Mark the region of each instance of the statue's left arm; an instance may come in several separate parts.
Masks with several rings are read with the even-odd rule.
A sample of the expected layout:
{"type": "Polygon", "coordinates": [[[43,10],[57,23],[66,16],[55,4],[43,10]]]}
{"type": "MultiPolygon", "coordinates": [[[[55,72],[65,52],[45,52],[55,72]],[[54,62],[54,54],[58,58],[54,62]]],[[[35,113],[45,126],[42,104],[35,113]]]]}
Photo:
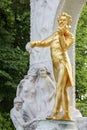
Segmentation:
{"type": "Polygon", "coordinates": [[[62,48],[64,51],[68,50],[70,46],[74,43],[74,38],[72,34],[73,33],[67,32],[67,34],[65,35],[60,35],[59,38],[60,43],[62,48]]]}

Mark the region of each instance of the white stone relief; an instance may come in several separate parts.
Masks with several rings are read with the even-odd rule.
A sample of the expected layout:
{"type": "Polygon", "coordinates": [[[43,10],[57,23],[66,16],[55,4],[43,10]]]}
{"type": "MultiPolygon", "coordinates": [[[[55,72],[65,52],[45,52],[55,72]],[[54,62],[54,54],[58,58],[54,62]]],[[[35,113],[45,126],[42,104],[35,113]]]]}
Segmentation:
{"type": "Polygon", "coordinates": [[[11,118],[16,129],[17,130],[25,130],[25,126],[26,128],[30,123],[31,122],[26,122],[23,118],[23,116],[21,112],[22,104],[23,106],[23,101],[20,97],[16,97],[14,100],[14,107],[11,109],[10,114],[11,118]]]}
{"type": "Polygon", "coordinates": [[[51,113],[54,104],[56,88],[54,82],[52,78],[51,80],[51,76],[46,67],[43,66],[37,70],[36,75],[28,76],[30,75],[25,76],[25,79],[22,80],[18,86],[17,91],[17,97],[19,97],[16,104],[19,105],[20,101],[20,97],[23,102],[22,104],[21,102],[21,107],[19,106],[17,106],[21,108],[16,113],[16,108],[14,107],[11,111],[11,118],[14,124],[17,122],[16,124],[19,123],[17,124],[19,125],[14,125],[17,130],[21,130],[21,126],[22,127],[26,126],[27,128],[29,127],[29,123],[42,119],[46,119],[47,115],[51,113]],[[21,120],[23,120],[22,123],[24,126],[20,124],[21,120]],[[16,119],[13,117],[16,117],[17,120],[13,120],[16,119]],[[19,114],[19,115],[17,114],[18,112],[19,114]],[[20,114],[21,118],[19,116],[20,114]],[[28,126],[26,124],[27,122],[28,126]]]}

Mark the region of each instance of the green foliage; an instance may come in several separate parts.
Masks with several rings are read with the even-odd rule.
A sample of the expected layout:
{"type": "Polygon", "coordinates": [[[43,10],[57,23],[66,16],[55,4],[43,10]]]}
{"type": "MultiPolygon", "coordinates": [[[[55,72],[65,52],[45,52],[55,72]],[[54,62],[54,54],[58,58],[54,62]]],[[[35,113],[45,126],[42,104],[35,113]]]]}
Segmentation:
{"type": "Polygon", "coordinates": [[[76,91],[77,89],[76,94],[77,98],[81,100],[81,98],[83,95],[84,97],[87,92],[87,3],[84,7],[82,12],[81,15],[78,25],[77,29],[76,38],[76,91]]]}
{"type": "Polygon", "coordinates": [[[0,0],[0,37],[1,35],[0,40],[0,45],[6,46],[6,45],[8,46],[10,44],[14,45],[14,47],[20,46],[19,47],[24,50],[25,45],[29,40],[29,31],[30,19],[29,2],[28,0],[0,0]]]}
{"type": "Polygon", "coordinates": [[[80,110],[83,116],[87,116],[87,4],[86,4],[83,9],[82,14],[81,12],[81,16],[79,20],[77,29],[76,38],[76,98],[77,104],[76,104],[78,109],[80,110]]]}
{"type": "Polygon", "coordinates": [[[8,114],[10,110],[13,106],[13,98],[15,97],[16,91],[17,86],[20,80],[23,79],[24,75],[27,73],[28,67],[29,56],[27,52],[25,52],[25,46],[26,44],[29,40],[29,31],[30,19],[29,2],[31,1],[25,0],[0,0],[0,130],[15,130],[10,120],[9,114],[8,114]]]}
{"type": "Polygon", "coordinates": [[[87,97],[85,101],[82,100],[81,102],[81,100],[77,101],[76,105],[77,109],[79,109],[82,115],[82,116],[87,117],[87,97]]]}
{"type": "Polygon", "coordinates": [[[4,114],[0,113],[0,130],[15,130],[15,129],[11,121],[9,114],[5,113],[4,114]]]}
{"type": "Polygon", "coordinates": [[[26,73],[28,69],[28,56],[27,52],[22,51],[19,47],[15,48],[7,47],[3,48],[0,48],[0,80],[1,78],[0,83],[0,102],[1,100],[0,110],[5,111],[7,110],[8,112],[11,106],[10,104],[13,104],[12,101],[15,96],[15,93],[17,85],[22,78],[23,80],[23,77],[26,73]],[[5,109],[5,105],[8,103],[9,104],[5,109]]]}
{"type": "Polygon", "coordinates": [[[11,108],[13,103],[13,97],[15,97],[16,89],[17,85],[26,73],[28,69],[28,55],[26,51],[25,53],[25,46],[26,44],[29,40],[29,34],[30,16],[29,5],[29,1],[25,0],[0,0],[0,111],[6,111],[8,112],[11,108]],[[5,109],[5,104],[10,104],[6,107],[5,109]]]}

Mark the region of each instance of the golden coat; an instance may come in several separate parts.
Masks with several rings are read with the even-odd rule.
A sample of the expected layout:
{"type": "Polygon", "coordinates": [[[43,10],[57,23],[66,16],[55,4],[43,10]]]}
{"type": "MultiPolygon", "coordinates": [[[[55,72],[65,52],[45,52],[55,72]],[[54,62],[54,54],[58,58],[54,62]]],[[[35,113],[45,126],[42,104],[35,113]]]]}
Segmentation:
{"type": "MultiPolygon", "coordinates": [[[[40,42],[37,42],[36,46],[39,47],[46,47],[50,46],[51,51],[51,55],[53,64],[53,67],[57,67],[59,63],[60,64],[61,63],[66,67],[68,75],[68,81],[66,86],[68,87],[71,86],[75,85],[73,83],[72,70],[70,61],[68,56],[67,51],[72,44],[74,43],[74,39],[72,34],[70,32],[66,32],[68,33],[64,36],[60,36],[59,37],[58,32],[55,32],[53,35],[44,40],[40,42]]],[[[57,75],[56,77],[54,73],[55,79],[57,79],[57,75]]]]}

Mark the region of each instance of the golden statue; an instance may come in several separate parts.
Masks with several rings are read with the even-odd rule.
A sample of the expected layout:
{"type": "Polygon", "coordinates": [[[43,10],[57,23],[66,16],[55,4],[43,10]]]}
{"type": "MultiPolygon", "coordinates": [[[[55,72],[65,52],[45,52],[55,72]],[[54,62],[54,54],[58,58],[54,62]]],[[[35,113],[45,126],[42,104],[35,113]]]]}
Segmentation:
{"type": "Polygon", "coordinates": [[[56,82],[57,87],[56,88],[56,97],[54,107],[52,113],[47,119],[51,119],[58,120],[58,119],[65,120],[71,120],[70,111],[69,97],[68,95],[67,88],[71,86],[73,86],[72,70],[71,66],[67,52],[67,51],[72,44],[74,43],[74,39],[72,33],[71,34],[69,30],[72,20],[71,16],[66,13],[62,13],[58,18],[57,20],[59,25],[58,30],[49,37],[46,39],[42,41],[35,41],[30,44],[31,48],[36,47],[46,47],[50,46],[52,60],[53,66],[54,75],[56,82]],[[61,107],[62,107],[63,112],[63,116],[60,118],[58,114],[59,114],[61,107]]]}

